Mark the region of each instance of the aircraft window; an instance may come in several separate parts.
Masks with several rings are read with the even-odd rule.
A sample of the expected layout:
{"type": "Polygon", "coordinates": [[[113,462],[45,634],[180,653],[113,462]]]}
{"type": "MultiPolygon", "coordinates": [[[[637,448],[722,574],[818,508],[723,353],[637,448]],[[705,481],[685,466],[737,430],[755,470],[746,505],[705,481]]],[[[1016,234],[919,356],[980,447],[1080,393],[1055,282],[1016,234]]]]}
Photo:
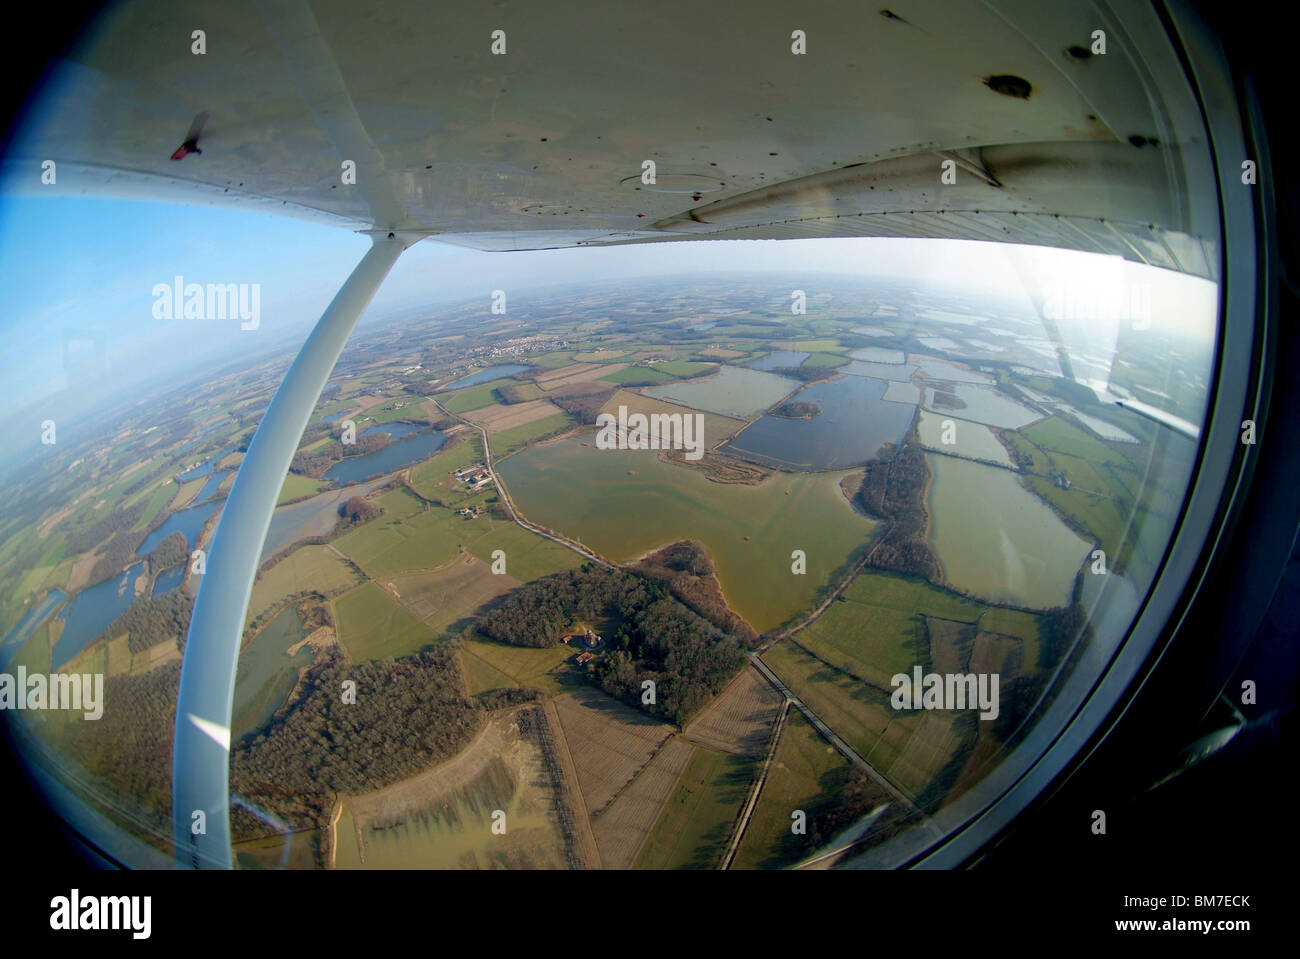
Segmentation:
{"type": "MultiPolygon", "coordinates": [[[[1005,794],[1090,702],[1158,593],[1174,589],[1171,559],[1223,424],[1225,233],[1211,133],[1170,40],[1156,19],[1136,13],[1102,57],[1090,35],[1013,47],[1040,70],[980,72],[965,126],[923,98],[916,115],[951,139],[921,148],[890,126],[892,156],[839,154],[838,125],[857,105],[838,99],[793,134],[762,111],[758,130],[645,168],[639,152],[606,183],[542,170],[545,149],[614,169],[613,147],[594,129],[585,148],[518,106],[459,105],[434,161],[403,145],[429,109],[391,86],[361,94],[377,54],[349,40],[343,14],[321,11],[317,47],[283,41],[293,23],[262,24],[247,70],[282,69],[305,84],[291,101],[270,93],[242,127],[218,103],[186,115],[157,168],[141,173],[125,140],[104,143],[107,168],[86,162],[81,112],[121,93],[137,28],[129,16],[109,21],[53,79],[7,150],[0,237],[10,347],[0,365],[23,432],[0,460],[0,700],[11,739],[50,805],[109,857],[127,866],[222,865],[222,855],[175,848],[175,825],[216,830],[222,810],[173,811],[172,751],[182,664],[207,637],[189,629],[233,503],[254,492],[243,463],[308,334],[369,244],[408,243],[343,348],[296,442],[253,570],[228,719],[178,717],[229,748],[230,849],[235,868],[805,868],[894,866],[914,860],[1005,794]],[[372,154],[334,156],[342,89],[372,154]],[[500,251],[568,216],[558,250],[500,251]],[[18,184],[50,153],[55,171],[39,190],[18,184]],[[267,131],[306,131],[300,157],[267,131]],[[214,182],[212,170],[245,170],[248,181],[214,182]]],[[[153,130],[159,102],[145,93],[120,121],[153,130]]],[[[1028,9],[1026,33],[1056,36],[1028,9]]]]}

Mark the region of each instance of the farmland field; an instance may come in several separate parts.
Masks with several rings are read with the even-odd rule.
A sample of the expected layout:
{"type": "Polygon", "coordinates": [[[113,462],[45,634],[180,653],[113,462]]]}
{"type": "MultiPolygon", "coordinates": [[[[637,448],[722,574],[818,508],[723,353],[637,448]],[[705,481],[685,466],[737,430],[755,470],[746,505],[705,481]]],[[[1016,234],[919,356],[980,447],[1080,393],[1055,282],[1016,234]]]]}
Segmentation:
{"type": "Polygon", "coordinates": [[[366,583],[339,597],[334,603],[337,619],[338,638],[354,661],[411,655],[433,640],[433,632],[403,608],[391,594],[375,583],[366,583]]]}
{"type": "Polygon", "coordinates": [[[636,868],[653,869],[708,869],[718,865],[738,819],[759,764],[756,760],[697,746],[672,795],[668,798],[636,861],[636,868]]]}
{"type": "Polygon", "coordinates": [[[600,853],[602,869],[626,869],[631,867],[642,844],[652,829],[663,805],[675,788],[679,777],[693,755],[694,749],[681,739],[674,737],[665,741],[653,758],[639,773],[633,782],[620,793],[613,803],[595,818],[592,828],[600,853]]]}
{"type": "Polygon", "coordinates": [[[594,815],[598,815],[653,757],[660,744],[672,734],[672,727],[659,722],[591,687],[578,687],[571,693],[556,700],[555,704],[577,772],[579,787],[588,810],[594,815]]]}

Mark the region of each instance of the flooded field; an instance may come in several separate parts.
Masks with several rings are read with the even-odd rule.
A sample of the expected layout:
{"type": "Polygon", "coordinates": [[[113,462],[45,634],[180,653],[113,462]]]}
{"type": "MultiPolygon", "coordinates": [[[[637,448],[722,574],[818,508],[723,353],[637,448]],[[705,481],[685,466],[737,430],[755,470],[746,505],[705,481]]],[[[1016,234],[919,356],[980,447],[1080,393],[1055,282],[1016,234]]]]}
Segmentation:
{"type": "Polygon", "coordinates": [[[713,376],[644,389],[645,395],[674,402],[699,410],[743,418],[765,410],[799,387],[800,381],[768,372],[729,366],[724,366],[713,376]]]}
{"type": "Polygon", "coordinates": [[[179,587],[183,581],[187,566],[186,562],[163,571],[157,575],[150,597],[159,597],[179,587]]]}
{"type": "Polygon", "coordinates": [[[931,543],[943,567],[946,579],[958,589],[983,599],[1040,609],[1063,605],[1069,601],[1075,575],[1093,547],[1067,527],[1046,504],[1020,486],[1016,474],[1006,470],[956,458],[931,454],[926,457],[935,476],[929,502],[932,519],[931,543]]]}
{"type": "Polygon", "coordinates": [[[290,605],[273,618],[241,652],[239,656],[232,712],[231,734],[236,740],[264,725],[293,689],[300,669],[313,661],[315,650],[305,645],[290,658],[286,650],[304,637],[296,609],[290,605]]]}
{"type": "Polygon", "coordinates": [[[900,350],[870,347],[853,350],[849,355],[853,359],[867,362],[900,365],[904,363],[906,358],[904,352],[900,350]]]}
{"type": "Polygon", "coordinates": [[[974,459],[985,460],[1009,466],[1013,465],[1007,450],[987,426],[959,419],[953,416],[924,411],[920,415],[918,426],[919,437],[923,446],[974,459]],[[954,425],[950,437],[955,441],[951,444],[943,443],[943,423],[950,419],[954,425]]]}
{"type": "Polygon", "coordinates": [[[334,527],[338,519],[338,506],[352,496],[363,496],[390,481],[390,477],[385,476],[360,485],[324,492],[301,502],[277,508],[273,514],[262,554],[263,561],[284,548],[306,537],[327,535],[334,527]]]}
{"type": "Polygon", "coordinates": [[[805,420],[767,414],[722,447],[771,465],[802,469],[830,469],[860,465],[875,458],[885,443],[901,444],[916,410],[915,405],[884,400],[886,381],[868,377],[847,376],[806,388],[795,395],[791,401],[814,403],[822,409],[821,414],[805,420]]]}
{"type": "Polygon", "coordinates": [[[962,383],[957,383],[945,388],[940,392],[956,396],[958,403],[956,409],[936,403],[935,388],[927,387],[925,391],[925,409],[1005,429],[1019,429],[1041,418],[1041,415],[1017,403],[991,388],[962,383]]]}
{"type": "Polygon", "coordinates": [[[783,369],[798,368],[811,354],[806,352],[785,350],[778,350],[760,359],[747,364],[747,368],[756,370],[767,371],[783,369]]]}

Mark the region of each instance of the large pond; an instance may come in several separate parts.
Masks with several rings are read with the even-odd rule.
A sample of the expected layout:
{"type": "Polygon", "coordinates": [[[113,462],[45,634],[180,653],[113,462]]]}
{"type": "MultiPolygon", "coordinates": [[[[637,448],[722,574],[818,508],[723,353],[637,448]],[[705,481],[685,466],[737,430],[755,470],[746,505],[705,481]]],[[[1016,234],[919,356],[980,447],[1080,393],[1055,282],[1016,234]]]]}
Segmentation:
{"type": "Polygon", "coordinates": [[[51,656],[51,670],[57,670],[81,652],[89,642],[98,636],[131,605],[135,598],[134,584],[144,565],[138,562],[117,577],[105,581],[78,594],[61,614],[64,624],[62,635],[55,644],[51,656]]]}
{"type": "Polygon", "coordinates": [[[866,544],[873,524],[854,510],[839,488],[840,472],[776,474],[755,485],[713,483],[699,471],[660,460],[657,452],[595,448],[593,433],[540,444],[503,459],[496,467],[525,518],[578,539],[614,561],[624,562],[681,539],[699,540],[714,560],[720,584],[730,606],[760,631],[771,629],[814,604],[818,590],[866,544]],[[791,575],[791,552],[796,549],[806,550],[807,575],[791,575]]]}
{"type": "Polygon", "coordinates": [[[200,532],[220,504],[216,501],[177,512],[168,517],[164,523],[146,537],[137,550],[138,555],[145,555],[154,549],[172,532],[179,531],[184,534],[188,548],[192,550],[195,546],[200,532]]]}
{"type": "Polygon", "coordinates": [[[230,446],[218,451],[204,463],[192,469],[180,474],[177,478],[182,484],[201,477],[207,476],[213,472],[217,465],[226,455],[235,450],[235,446],[230,446]]]}
{"type": "Polygon", "coordinates": [[[516,364],[501,364],[489,367],[447,385],[444,389],[452,389],[470,386],[527,371],[530,367],[526,365],[516,364]]]}
{"type": "Polygon", "coordinates": [[[766,409],[800,387],[800,381],[772,373],[732,366],[723,366],[715,375],[644,389],[645,395],[670,401],[699,410],[744,418],[766,409]]]}
{"type": "Polygon", "coordinates": [[[305,636],[300,624],[296,609],[291,605],[275,616],[239,654],[232,712],[231,738],[237,739],[264,726],[296,685],[299,669],[310,664],[314,657],[314,649],[305,645],[290,657],[286,651],[305,636]]]}
{"type": "Polygon", "coordinates": [[[322,479],[329,481],[336,481],[341,484],[357,483],[375,475],[394,471],[425,459],[442,446],[446,440],[445,435],[437,431],[429,431],[390,444],[382,449],[364,456],[344,459],[324,472],[322,479]]]}
{"type": "Polygon", "coordinates": [[[809,419],[797,419],[767,414],[722,446],[724,450],[731,450],[771,465],[800,469],[832,469],[860,465],[876,457],[881,447],[888,443],[901,444],[916,410],[915,405],[884,400],[886,381],[867,377],[849,376],[804,388],[791,401],[814,403],[822,409],[822,413],[809,419]]]}
{"type": "Polygon", "coordinates": [[[159,573],[156,577],[151,597],[159,597],[179,587],[183,581],[188,564],[184,562],[159,573]]]}
{"type": "Polygon", "coordinates": [[[926,457],[935,476],[929,500],[932,521],[931,542],[948,581],[957,588],[984,599],[1037,609],[1066,605],[1071,597],[1075,575],[1092,550],[1092,546],[1067,527],[1048,506],[1021,486],[1015,472],[952,457],[931,454],[926,457]]]}
{"type": "Polygon", "coordinates": [[[382,433],[387,433],[391,439],[398,439],[418,431],[424,428],[423,424],[419,424],[402,421],[395,421],[370,427],[364,430],[362,435],[382,433]]]}

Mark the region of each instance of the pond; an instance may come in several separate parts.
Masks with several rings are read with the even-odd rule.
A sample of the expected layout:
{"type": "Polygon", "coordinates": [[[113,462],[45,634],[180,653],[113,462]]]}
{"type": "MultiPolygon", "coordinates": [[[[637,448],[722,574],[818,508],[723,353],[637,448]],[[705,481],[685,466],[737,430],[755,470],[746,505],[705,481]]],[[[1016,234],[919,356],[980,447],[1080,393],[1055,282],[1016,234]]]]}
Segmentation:
{"type": "Polygon", "coordinates": [[[299,669],[313,662],[315,651],[305,644],[291,658],[286,651],[306,635],[300,624],[296,608],[290,604],[262,628],[251,642],[240,651],[232,709],[231,737],[236,740],[264,726],[290,693],[297,681],[299,669]]]}
{"type": "Polygon", "coordinates": [[[184,578],[188,563],[184,562],[175,566],[162,571],[156,577],[151,596],[156,598],[174,590],[180,586],[184,578]]]}
{"type": "Polygon", "coordinates": [[[359,482],[373,476],[403,468],[426,458],[439,449],[446,441],[445,435],[437,431],[429,431],[390,444],[382,449],[364,456],[347,458],[332,466],[321,475],[324,480],[347,484],[359,482]]]}
{"type": "Polygon", "coordinates": [[[373,426],[363,430],[362,435],[381,433],[387,433],[391,439],[397,439],[416,432],[426,427],[422,424],[413,423],[402,421],[394,421],[373,426]]]}
{"type": "Polygon", "coordinates": [[[144,567],[142,563],[137,563],[118,576],[91,587],[76,595],[60,616],[65,625],[61,636],[55,644],[51,654],[51,670],[57,670],[81,652],[87,644],[98,636],[131,605],[135,598],[134,583],[144,567]]]}
{"type": "Polygon", "coordinates": [[[171,514],[163,524],[147,536],[136,551],[140,555],[145,555],[154,549],[172,532],[179,531],[184,534],[188,549],[195,549],[199,533],[221,503],[214,501],[203,505],[187,509],[171,514]]]}
{"type": "Polygon", "coordinates": [[[798,469],[833,469],[861,465],[876,457],[881,447],[888,443],[901,444],[916,411],[915,404],[893,402],[883,399],[886,388],[885,380],[847,375],[838,379],[804,388],[790,401],[814,403],[822,409],[822,413],[809,419],[798,419],[767,414],[722,446],[722,450],[736,452],[769,465],[798,469]]]}
{"type": "Polygon", "coordinates": [[[499,364],[484,369],[447,385],[441,389],[452,389],[470,386],[527,371],[531,368],[527,365],[515,364],[499,364]]]}

